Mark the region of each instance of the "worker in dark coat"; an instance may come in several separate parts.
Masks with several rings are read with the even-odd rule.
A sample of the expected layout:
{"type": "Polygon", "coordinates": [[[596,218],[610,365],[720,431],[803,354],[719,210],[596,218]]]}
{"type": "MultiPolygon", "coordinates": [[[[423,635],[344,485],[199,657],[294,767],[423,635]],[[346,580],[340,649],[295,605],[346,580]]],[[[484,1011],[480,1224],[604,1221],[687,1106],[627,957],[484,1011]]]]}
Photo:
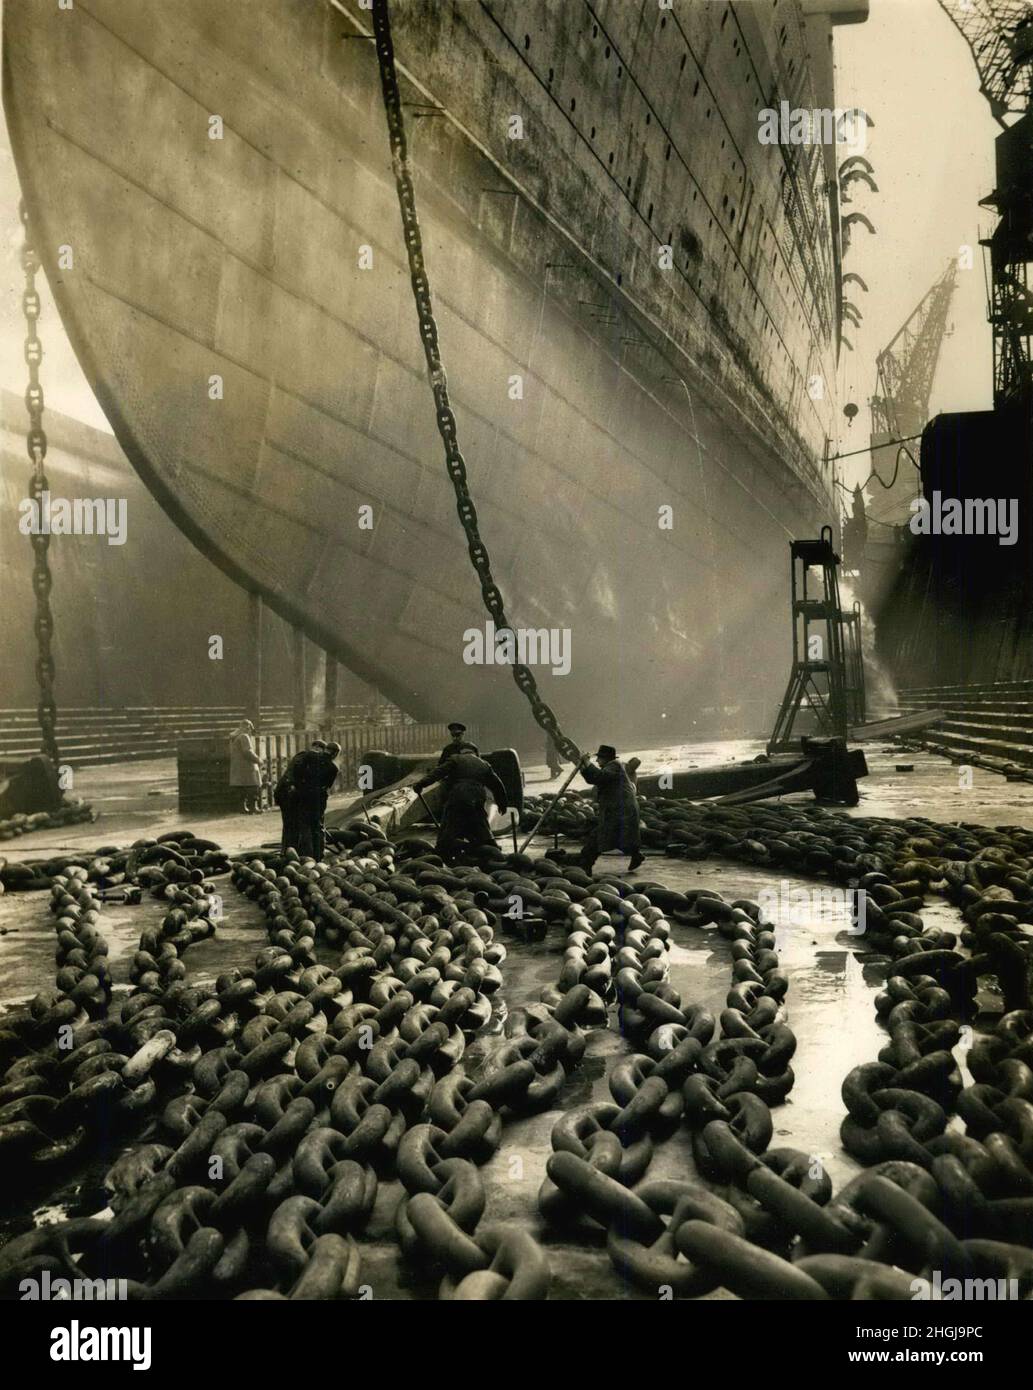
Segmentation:
{"type": "Polygon", "coordinates": [[[292,848],[304,857],[322,858],[323,849],[323,817],[329,790],[337,776],[337,764],[328,756],[326,742],[317,739],[311,746],[294,755],[277,784],[273,797],[281,810],[283,826],[281,845],[283,851],[292,848]]]}
{"type": "Polygon", "coordinates": [[[473,845],[491,845],[495,843],[488,818],[485,793],[490,792],[501,812],[506,812],[508,804],[505,786],[490,764],[481,758],[475,750],[456,753],[414,784],[414,789],[420,791],[439,781],[444,781],[444,796],[436,847],[438,852],[446,862],[452,862],[463,841],[473,845]]]}
{"type": "Polygon", "coordinates": [[[460,722],[453,722],[447,726],[451,737],[450,742],[443,747],[438,762],[440,766],[449,758],[460,752],[467,751],[478,752],[476,745],[463,739],[468,727],[460,722]]]}
{"type": "Polygon", "coordinates": [[[326,846],[324,822],[332,788],[341,770],[336,763],[336,759],[341,751],[341,744],[330,743],[320,750],[320,763],[317,780],[320,787],[320,818],[313,831],[313,837],[316,844],[316,858],[322,860],[326,846]]]}
{"type": "Polygon", "coordinates": [[[643,861],[640,844],[640,818],[634,779],[639,762],[635,759],[626,764],[619,760],[614,746],[600,745],[596,755],[597,767],[585,758],[581,765],[581,774],[597,791],[598,813],[597,826],[589,832],[580,855],[580,866],[589,873],[599,853],[614,849],[630,855],[629,871],[636,869],[643,861]]]}
{"type": "Polygon", "coordinates": [[[328,801],[329,794],[340,773],[340,769],[336,761],[342,748],[339,743],[331,741],[326,743],[321,751],[321,755],[324,760],[322,767],[322,781],[323,785],[322,802],[322,808],[324,812],[328,801]]]}

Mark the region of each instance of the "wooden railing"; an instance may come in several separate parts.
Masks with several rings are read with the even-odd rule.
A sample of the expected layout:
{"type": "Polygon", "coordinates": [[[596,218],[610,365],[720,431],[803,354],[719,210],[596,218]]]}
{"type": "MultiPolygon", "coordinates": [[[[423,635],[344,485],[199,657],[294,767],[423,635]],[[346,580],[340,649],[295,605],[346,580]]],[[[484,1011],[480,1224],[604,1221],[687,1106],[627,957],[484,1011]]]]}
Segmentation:
{"type": "MultiPolygon", "coordinates": [[[[295,753],[309,746],[315,738],[332,739],[342,745],[338,760],[340,772],[332,790],[336,792],[353,792],[358,795],[358,770],[364,754],[373,749],[399,754],[436,754],[449,740],[447,726],[443,724],[412,723],[401,724],[338,727],[331,736],[320,731],[280,733],[259,736],[257,742],[265,777],[274,787],[295,753]]],[[[467,735],[474,740],[475,734],[471,731],[467,735]]]]}
{"type": "MultiPolygon", "coordinates": [[[[181,739],[227,736],[246,713],[242,706],[187,706],[63,707],[58,714],[58,739],[62,760],[74,766],[169,757],[181,739]]],[[[0,708],[0,762],[17,762],[39,751],[39,730],[35,708],[0,708]]],[[[371,727],[408,726],[402,713],[385,704],[371,711],[369,705],[339,704],[333,724],[336,730],[364,731],[371,727]]],[[[291,731],[293,711],[291,706],[263,706],[261,727],[271,734],[291,731]]],[[[302,732],[300,745],[318,734],[302,732]]],[[[328,736],[320,725],[320,734],[328,736]]],[[[339,733],[336,740],[345,743],[339,733]]]]}

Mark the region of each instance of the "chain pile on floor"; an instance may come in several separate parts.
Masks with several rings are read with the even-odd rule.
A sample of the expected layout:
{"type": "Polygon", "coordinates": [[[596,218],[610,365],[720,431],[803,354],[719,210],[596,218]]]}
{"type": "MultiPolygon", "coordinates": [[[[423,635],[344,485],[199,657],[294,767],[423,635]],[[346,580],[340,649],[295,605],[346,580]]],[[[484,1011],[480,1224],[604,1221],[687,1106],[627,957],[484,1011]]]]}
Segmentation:
{"type": "MultiPolygon", "coordinates": [[[[188,881],[196,883],[229,871],[231,860],[216,842],[198,837],[190,829],[168,833],[156,839],[139,839],[127,848],[109,845],[90,851],[79,851],[26,862],[0,859],[0,891],[31,891],[51,887],[56,877],[73,869],[84,872],[86,880],[104,890],[127,884],[158,891],[188,881]]],[[[91,820],[90,808],[80,808],[77,820],[91,820]]]]}
{"type": "MultiPolygon", "coordinates": [[[[930,890],[960,907],[969,926],[965,944],[980,943],[976,961],[969,969],[997,974],[1008,1007],[1030,1008],[1030,939],[1021,926],[1033,922],[1033,830],[1026,827],[934,822],[925,818],[892,819],[841,815],[820,807],[801,805],[752,805],[737,807],[692,803],[673,796],[640,797],[643,844],[674,858],[693,860],[721,858],[795,875],[824,878],[865,891],[867,916],[866,941],[876,945],[922,934],[926,950],[940,943],[924,929],[918,910],[930,890]]],[[[581,839],[595,821],[594,803],[579,797],[576,802],[562,804],[553,814],[553,827],[574,839],[581,839]]],[[[542,806],[531,804],[530,813],[536,815],[542,806]]]]}
{"type": "Polygon", "coordinates": [[[18,1235],[0,1251],[0,1290],[10,1297],[24,1277],[128,1278],[131,1298],[361,1298],[364,1231],[383,1182],[402,1183],[393,1225],[404,1261],[448,1299],[539,1299],[549,1295],[550,1255],[525,1226],[488,1224],[481,1166],[500,1150],[510,1120],[559,1106],[592,1031],[615,1021],[636,1051],[613,1062],[607,1080],[612,1099],[562,1114],[538,1203],[546,1233],[603,1241],[619,1275],[652,1297],[697,1297],[720,1287],[745,1298],[912,1298],[916,1278],[1009,1278],[1025,1297],[1033,1283],[1033,1014],[1021,1001],[1028,975],[1033,836],[1027,830],[844,818],[808,808],[702,808],[676,804],[650,810],[651,831],[693,857],[717,853],[846,881],[867,893],[868,946],[886,955],[887,982],[874,1003],[889,1037],[877,1061],[855,1068],[844,1082],[843,1146],[868,1169],[837,1193],[812,1155],[771,1145],[774,1109],[792,1089],[795,1037],[784,1020],[788,983],[757,903],[587,873],[562,861],[486,850],[476,864],[447,869],[423,841],[394,847],[370,828],[351,827],[324,864],[278,856],[229,861],[217,847],[190,834],[46,869],[57,933],[57,990],[40,995],[0,1033],[0,1151],[25,1183],[53,1184],[102,1144],[126,1147],[106,1177],[113,1219],[83,1216],[18,1235]],[[208,870],[223,873],[264,912],[269,940],[250,970],[227,970],[211,984],[191,984],[183,953],[219,927],[208,870]],[[719,1018],[672,988],[666,959],[679,927],[714,929],[731,944],[731,986],[719,1018]],[[144,887],[170,904],[159,929],[146,929],[131,964],[129,995],[114,994],[103,933],[103,893],[144,887]],[[560,974],[535,1003],[511,1010],[498,1036],[506,948],[498,930],[540,941],[557,924],[567,932],[560,974]],[[977,987],[992,973],[1007,1012],[966,1053],[974,1084],[965,1087],[954,1053],[976,1011],[977,987]],[[682,1127],[690,1134],[696,1174],[691,1181],[650,1179],[653,1153],[682,1127]],[[931,889],[945,894],[962,912],[961,934],[926,929],[920,912],[931,889]],[[316,944],[339,954],[334,965],[318,963],[316,944]]]}
{"type": "Polygon", "coordinates": [[[211,928],[207,885],[159,886],[154,891],[176,899],[158,934],[146,933],[133,963],[134,989],[112,1018],[96,1019],[70,1038],[75,1068],[60,1060],[62,1039],[40,1046],[88,1001],[99,1015],[110,998],[110,979],[94,963],[104,952],[86,869],[55,882],[53,906],[59,917],[59,962],[69,935],[77,955],[72,996],[40,997],[3,1041],[36,1048],[3,1079],[0,1149],[32,1176],[51,1136],[24,1117],[46,1112],[56,1130],[70,1114],[93,1120],[74,1134],[75,1151],[131,1113],[163,1107],[160,1118],[108,1173],[114,1221],[80,1218],[19,1236],[0,1253],[0,1278],[8,1291],[30,1272],[46,1268],[62,1277],[129,1277],[131,1297],[282,1297],[276,1287],[248,1286],[255,1275],[299,1298],[356,1295],[359,1260],[354,1235],[368,1217],[377,1189],[377,1168],[396,1171],[410,1189],[396,1216],[405,1255],[438,1266],[451,1279],[446,1296],[542,1297],[548,1286],[548,1265],[537,1244],[520,1229],[479,1228],[485,1195],[476,1168],[498,1145],[503,1115],[548,1105],[584,1049],[576,1019],[592,1002],[588,988],[567,995],[561,1004],[511,1015],[512,1036],[478,1080],[456,1071],[469,1040],[489,1022],[505,953],[469,887],[451,895],[433,880],[440,872],[427,864],[423,883],[393,872],[392,849],[365,842],[331,864],[301,864],[291,855],[275,869],[258,860],[235,867],[234,880],[266,913],[271,943],[248,973],[229,971],[208,988],[188,987],[178,952],[211,928]],[[347,941],[336,972],[315,962],[315,937],[347,941]],[[129,1037],[133,1055],[113,1049],[129,1037]],[[13,1084],[34,1093],[11,1097],[13,1084]]]}
{"type": "MultiPolygon", "coordinates": [[[[85,802],[77,799],[67,801],[57,810],[48,812],[20,813],[0,820],[0,841],[7,841],[31,832],[87,822],[94,820],[94,813],[91,806],[85,802]]],[[[4,861],[0,860],[0,869],[4,861]]]]}

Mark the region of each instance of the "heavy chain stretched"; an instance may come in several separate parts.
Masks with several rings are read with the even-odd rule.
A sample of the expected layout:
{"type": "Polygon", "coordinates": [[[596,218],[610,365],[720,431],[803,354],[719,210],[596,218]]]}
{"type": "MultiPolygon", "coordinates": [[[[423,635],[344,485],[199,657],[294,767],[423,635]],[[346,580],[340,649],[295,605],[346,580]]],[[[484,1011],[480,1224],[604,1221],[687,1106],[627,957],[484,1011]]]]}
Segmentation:
{"type": "MultiPolygon", "coordinates": [[[[20,258],[26,281],[21,302],[27,326],[24,350],[29,379],[24,397],[30,421],[27,437],[27,452],[34,466],[30,481],[30,493],[41,517],[44,493],[49,489],[43,466],[47,451],[47,438],[43,426],[44,395],[39,379],[39,370],[42,359],[42,346],[37,329],[42,304],[34,282],[41,263],[31,240],[27,211],[23,202],[19,211],[25,235],[20,258]]],[[[50,604],[52,581],[48,559],[49,537],[40,526],[31,536],[34,559],[33,585],[36,601],[35,633],[37,642],[36,672],[40,693],[37,709],[43,751],[56,768],[60,763],[56,735],[57,710],[54,695],[55,665],[52,650],[54,624],[50,604]]]]}
{"type": "MultiPolygon", "coordinates": [[[[434,395],[438,429],[445,447],[446,465],[456,495],[458,515],[466,536],[469,554],[480,581],[484,603],[498,630],[509,630],[502,595],[493,578],[488,550],[479,534],[477,514],[467,483],[466,465],[458,443],[456,420],[449,399],[446,375],[442,364],[428,276],[426,271],[395,65],[387,0],[373,0],[373,26],[396,185],[410,274],[431,387],[434,395]]],[[[540,695],[533,674],[526,664],[514,662],[512,669],[515,682],[528,701],[535,721],[550,736],[563,756],[575,762],[580,759],[580,749],[560,729],[555,715],[540,695]]]]}

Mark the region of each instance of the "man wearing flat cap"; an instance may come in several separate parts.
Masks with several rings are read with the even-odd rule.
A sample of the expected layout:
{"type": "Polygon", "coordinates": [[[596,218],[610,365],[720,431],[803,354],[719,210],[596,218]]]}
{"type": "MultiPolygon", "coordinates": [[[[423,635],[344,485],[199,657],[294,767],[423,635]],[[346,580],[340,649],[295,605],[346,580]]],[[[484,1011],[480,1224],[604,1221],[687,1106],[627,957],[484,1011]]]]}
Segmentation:
{"type": "Polygon", "coordinates": [[[580,770],[585,780],[597,789],[598,823],[589,833],[581,851],[579,863],[589,873],[598,855],[608,850],[615,849],[630,855],[629,872],[639,867],[643,861],[640,845],[640,819],[634,780],[639,760],[623,763],[618,759],[616,749],[609,745],[599,745],[595,766],[586,758],[581,761],[580,770]]]}
{"type": "Polygon", "coordinates": [[[450,758],[462,752],[478,752],[477,746],[463,738],[467,730],[467,726],[460,722],[452,722],[447,726],[451,737],[450,742],[442,749],[438,762],[440,766],[450,758]]]}

